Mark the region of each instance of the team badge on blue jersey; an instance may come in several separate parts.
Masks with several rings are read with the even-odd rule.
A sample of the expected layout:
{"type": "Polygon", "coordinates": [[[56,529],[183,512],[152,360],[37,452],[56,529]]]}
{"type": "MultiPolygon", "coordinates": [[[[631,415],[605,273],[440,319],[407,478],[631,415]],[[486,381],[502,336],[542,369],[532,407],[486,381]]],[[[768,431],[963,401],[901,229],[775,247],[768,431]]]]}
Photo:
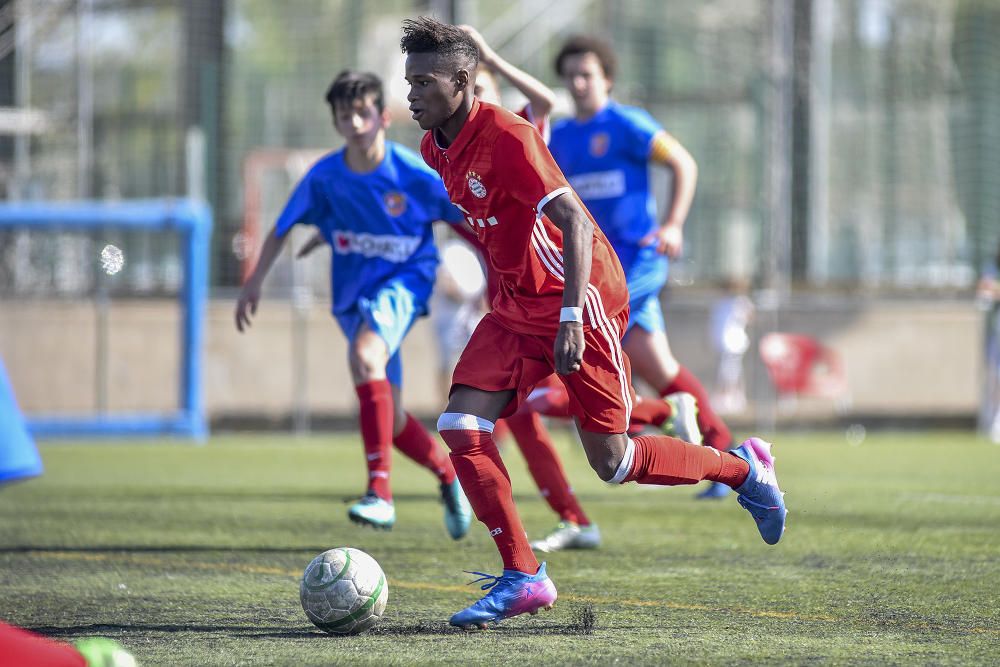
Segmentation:
{"type": "Polygon", "coordinates": [[[487,197],[487,191],[485,187],[482,183],[478,174],[471,170],[467,175],[469,189],[475,197],[481,199],[487,197]]]}
{"type": "Polygon", "coordinates": [[[591,138],[589,144],[589,151],[591,156],[596,157],[601,157],[607,154],[610,144],[610,137],[608,133],[604,132],[597,132],[591,138]]]}
{"type": "Polygon", "coordinates": [[[398,217],[406,211],[407,205],[406,195],[397,191],[391,191],[384,194],[383,201],[386,212],[393,217],[398,217]]]}

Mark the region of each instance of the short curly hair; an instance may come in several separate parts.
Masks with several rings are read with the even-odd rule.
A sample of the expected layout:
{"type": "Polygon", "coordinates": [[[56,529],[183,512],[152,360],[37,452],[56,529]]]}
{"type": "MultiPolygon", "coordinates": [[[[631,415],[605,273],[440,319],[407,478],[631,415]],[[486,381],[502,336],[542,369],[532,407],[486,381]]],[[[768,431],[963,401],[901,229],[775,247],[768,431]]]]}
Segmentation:
{"type": "Polygon", "coordinates": [[[402,22],[403,35],[400,42],[401,51],[406,54],[417,53],[434,53],[446,59],[457,68],[465,68],[472,72],[478,66],[479,54],[475,41],[457,26],[441,22],[431,17],[422,16],[415,19],[407,19],[402,22]]]}
{"type": "Polygon", "coordinates": [[[606,77],[613,80],[616,74],[617,66],[617,58],[609,42],[594,35],[573,35],[567,39],[555,58],[554,65],[557,75],[563,76],[563,66],[566,58],[587,53],[593,53],[600,63],[606,77]]]}

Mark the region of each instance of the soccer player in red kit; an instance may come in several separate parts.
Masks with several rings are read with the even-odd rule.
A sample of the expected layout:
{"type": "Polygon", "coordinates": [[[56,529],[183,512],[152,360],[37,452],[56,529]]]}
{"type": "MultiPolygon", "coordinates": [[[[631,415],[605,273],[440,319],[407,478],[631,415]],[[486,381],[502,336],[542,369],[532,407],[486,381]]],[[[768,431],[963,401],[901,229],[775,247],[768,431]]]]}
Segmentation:
{"type": "Polygon", "coordinates": [[[568,391],[583,447],[599,478],[615,484],[631,481],[661,485],[691,484],[706,479],[722,482],[736,489],[740,503],[750,511],[765,542],[775,544],[782,536],[786,511],[776,479],[769,444],[753,437],[730,454],[665,436],[629,437],[626,433],[633,400],[628,361],[621,349],[621,337],[628,320],[628,295],[624,273],[610,245],[570,187],[533,126],[502,108],[477,101],[472,94],[478,55],[475,43],[459,28],[425,17],[404,21],[401,48],[407,54],[405,69],[411,115],[426,132],[420,150],[428,164],[440,173],[450,196],[486,249],[489,266],[500,278],[500,295],[474,333],[455,369],[448,405],[437,426],[451,450],[452,461],[477,518],[487,527],[504,562],[502,576],[486,576],[488,595],[451,617],[450,623],[467,629],[552,606],[557,596],[555,586],[533,554],[514,504],[509,477],[491,435],[496,418],[512,413],[534,385],[555,370],[568,391]]]}
{"type": "MultiPolygon", "coordinates": [[[[590,549],[600,547],[601,535],[598,525],[589,518],[570,486],[551,438],[540,416],[571,418],[568,394],[554,373],[537,384],[516,413],[496,423],[493,437],[498,441],[501,428],[505,424],[523,454],[530,473],[546,502],[559,517],[559,523],[545,536],[530,543],[534,550],[548,553],[566,549],[590,549]]],[[[475,98],[491,104],[501,105],[500,79],[511,85],[527,99],[527,104],[514,113],[532,124],[547,142],[550,112],[555,102],[555,93],[544,84],[506,60],[492,48],[474,27],[458,25],[476,43],[479,56],[474,88],[475,98]]],[[[632,430],[646,425],[659,427],[666,433],[696,444],[701,442],[694,396],[675,393],[660,399],[643,400],[638,397],[632,412],[632,430]]],[[[469,227],[455,226],[455,230],[481,253],[485,254],[477,235],[469,227]]],[[[496,273],[488,271],[488,302],[492,303],[500,289],[496,273]]]]}

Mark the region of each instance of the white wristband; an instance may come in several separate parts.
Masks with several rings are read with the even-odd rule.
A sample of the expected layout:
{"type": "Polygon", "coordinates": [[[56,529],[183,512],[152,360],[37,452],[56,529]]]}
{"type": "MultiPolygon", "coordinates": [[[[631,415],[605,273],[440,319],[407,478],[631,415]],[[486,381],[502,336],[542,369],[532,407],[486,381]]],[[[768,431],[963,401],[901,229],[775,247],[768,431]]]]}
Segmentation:
{"type": "Polygon", "coordinates": [[[562,307],[560,313],[560,323],[565,322],[572,322],[583,323],[583,311],[582,307],[562,307]]]}

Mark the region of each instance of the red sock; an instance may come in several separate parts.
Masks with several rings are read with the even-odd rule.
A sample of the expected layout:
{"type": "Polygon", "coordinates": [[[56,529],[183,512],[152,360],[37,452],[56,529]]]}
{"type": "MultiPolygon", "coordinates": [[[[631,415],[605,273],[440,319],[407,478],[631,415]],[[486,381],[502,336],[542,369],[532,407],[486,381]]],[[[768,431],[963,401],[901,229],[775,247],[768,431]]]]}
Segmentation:
{"type": "Polygon", "coordinates": [[[551,508],[565,521],[569,521],[581,525],[589,525],[590,521],[585,514],[572,491],[550,437],[542,422],[539,413],[529,410],[520,410],[507,419],[508,426],[524,456],[532,476],[542,495],[551,508]]]}
{"type": "Polygon", "coordinates": [[[452,450],[450,456],[465,493],[476,516],[487,528],[494,540],[502,558],[504,569],[516,570],[528,574],[536,574],[539,565],[530,547],[523,527],[514,504],[509,476],[489,431],[471,430],[467,421],[475,420],[473,416],[446,412],[438,423],[440,435],[452,450]]]}
{"type": "Polygon", "coordinates": [[[392,497],[389,476],[391,468],[391,450],[394,406],[390,383],[386,380],[374,380],[355,387],[360,406],[360,428],[368,466],[368,490],[374,493],[384,500],[391,501],[392,497]]]}
{"type": "Polygon", "coordinates": [[[660,390],[660,395],[664,396],[677,392],[686,392],[691,394],[695,397],[698,407],[697,421],[703,437],[703,443],[718,450],[725,451],[729,449],[733,443],[731,434],[726,424],[712,409],[707,392],[698,379],[685,367],[681,366],[678,374],[668,386],[660,390]]]}
{"type": "Polygon", "coordinates": [[[526,403],[526,407],[548,417],[565,419],[572,417],[569,408],[569,397],[565,386],[560,382],[554,382],[530,394],[526,403]]]}
{"type": "Polygon", "coordinates": [[[622,482],[635,481],[641,484],[668,485],[667,486],[693,484],[705,479],[721,482],[735,488],[744,482],[749,472],[749,463],[731,453],[689,443],[667,436],[640,436],[632,439],[634,450],[632,465],[622,482]]]}
{"type": "Polygon", "coordinates": [[[440,482],[444,484],[450,484],[455,478],[455,471],[445,449],[434,439],[423,425],[409,413],[406,413],[407,420],[404,428],[398,435],[393,438],[393,443],[405,455],[437,476],[440,482]]]}
{"type": "Polygon", "coordinates": [[[629,430],[638,429],[643,426],[650,425],[658,427],[662,426],[672,414],[672,408],[668,402],[661,400],[637,397],[637,399],[632,410],[629,430]]]}

